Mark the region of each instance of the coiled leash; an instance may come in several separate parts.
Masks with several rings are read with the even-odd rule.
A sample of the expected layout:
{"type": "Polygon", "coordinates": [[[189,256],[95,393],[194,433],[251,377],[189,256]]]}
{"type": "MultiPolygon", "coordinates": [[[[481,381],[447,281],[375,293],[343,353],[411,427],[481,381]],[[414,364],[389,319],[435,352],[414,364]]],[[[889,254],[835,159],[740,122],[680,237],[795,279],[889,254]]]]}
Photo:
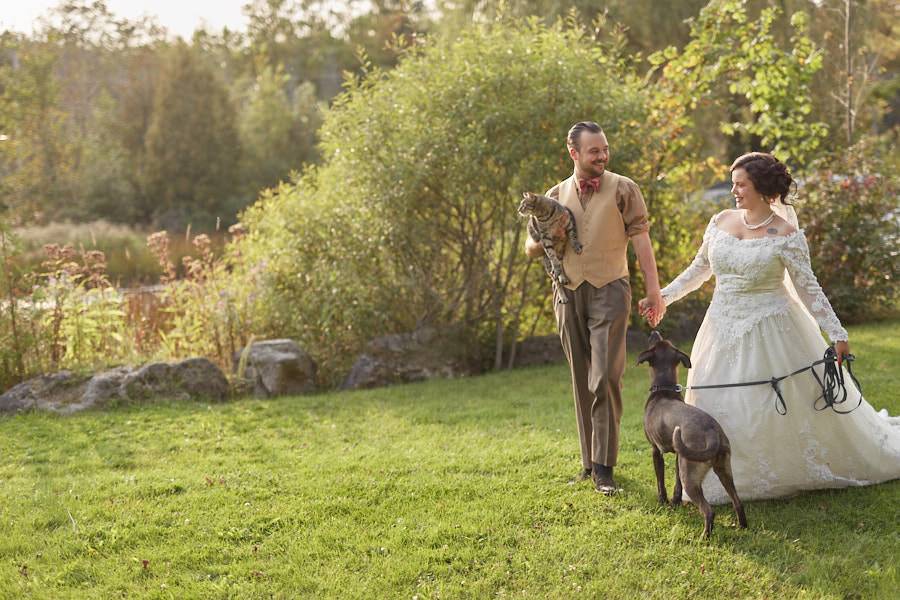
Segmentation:
{"type": "Polygon", "coordinates": [[[837,406],[843,404],[848,397],[843,371],[837,367],[837,356],[833,346],[829,346],[826,350],[822,359],[814,362],[810,365],[783,376],[764,380],[750,382],[710,385],[691,386],[684,388],[693,390],[741,387],[761,385],[770,385],[776,394],[775,405],[776,411],[781,415],[786,415],[787,409],[780,385],[783,380],[807,371],[811,371],[814,378],[822,390],[822,394],[814,402],[814,409],[820,411],[830,408],[838,414],[848,414],[860,406],[862,401],[862,387],[852,371],[852,363],[855,359],[854,355],[844,355],[844,364],[851,379],[859,391],[860,395],[857,405],[848,410],[840,410],[837,406]],[[821,379],[813,368],[819,365],[824,365],[824,373],[821,379]]]}

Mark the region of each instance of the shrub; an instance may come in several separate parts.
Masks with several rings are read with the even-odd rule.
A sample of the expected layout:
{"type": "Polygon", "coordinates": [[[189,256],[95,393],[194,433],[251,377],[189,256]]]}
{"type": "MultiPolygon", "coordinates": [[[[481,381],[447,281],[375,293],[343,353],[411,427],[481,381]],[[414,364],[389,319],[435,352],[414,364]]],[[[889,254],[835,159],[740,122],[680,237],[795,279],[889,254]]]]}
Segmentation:
{"type": "Polygon", "coordinates": [[[474,27],[456,39],[438,41],[424,48],[409,50],[400,65],[388,73],[370,72],[366,79],[349,81],[347,92],[337,99],[321,130],[324,164],[267,195],[241,217],[251,232],[242,248],[250,265],[263,271],[261,317],[264,328],[302,340],[323,366],[323,374],[332,380],[347,367],[365,342],[378,334],[410,330],[420,323],[459,324],[468,332],[472,359],[502,364],[503,349],[538,317],[548,329],[549,281],[538,266],[529,269],[523,252],[525,228],[515,211],[523,190],[543,191],[572,172],[564,135],[572,122],[595,119],[606,129],[613,148],[613,170],[628,174],[640,154],[645,101],[641,81],[622,60],[616,43],[598,43],[579,28],[545,27],[532,22],[474,27]]]}
{"type": "Polygon", "coordinates": [[[5,388],[34,374],[62,369],[86,370],[128,361],[134,354],[122,296],[111,286],[105,275],[105,258],[102,252],[94,250],[77,252],[72,246],[47,245],[45,249],[46,259],[38,272],[24,271],[16,251],[18,241],[8,232],[0,231],[0,257],[3,268],[0,290],[2,294],[0,317],[0,388],[5,388]]]}
{"type": "Polygon", "coordinates": [[[835,154],[823,157],[803,174],[797,211],[810,245],[812,264],[820,283],[841,318],[851,322],[897,310],[898,280],[900,273],[900,211],[897,200],[900,184],[896,151],[897,131],[884,136],[864,138],[853,146],[835,154]]]}

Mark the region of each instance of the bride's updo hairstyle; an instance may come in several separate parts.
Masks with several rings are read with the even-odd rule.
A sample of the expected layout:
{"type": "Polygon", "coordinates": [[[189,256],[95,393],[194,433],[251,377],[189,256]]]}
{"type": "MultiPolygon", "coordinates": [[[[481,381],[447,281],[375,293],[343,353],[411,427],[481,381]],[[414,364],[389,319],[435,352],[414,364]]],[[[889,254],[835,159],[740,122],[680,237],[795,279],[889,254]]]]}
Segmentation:
{"type": "Polygon", "coordinates": [[[791,185],[795,183],[787,167],[771,154],[760,152],[750,152],[739,157],[731,164],[730,171],[740,168],[744,169],[757,191],[766,198],[779,197],[784,204],[791,204],[786,201],[791,185]]]}

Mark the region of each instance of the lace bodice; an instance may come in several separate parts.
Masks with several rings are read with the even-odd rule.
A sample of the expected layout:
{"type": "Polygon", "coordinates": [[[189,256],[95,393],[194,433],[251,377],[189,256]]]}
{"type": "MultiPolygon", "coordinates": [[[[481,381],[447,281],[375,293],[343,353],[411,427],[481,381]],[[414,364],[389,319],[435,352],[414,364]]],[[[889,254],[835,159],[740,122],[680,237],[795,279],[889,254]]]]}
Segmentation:
{"type": "Polygon", "coordinates": [[[723,346],[731,346],[763,319],[784,313],[795,301],[785,283],[784,273],[786,268],[803,304],[832,342],[848,339],[847,333],[837,317],[811,269],[808,245],[802,229],[788,235],[753,239],[740,239],[718,228],[714,216],[706,229],[701,247],[690,266],[661,291],[667,306],[697,289],[712,276],[716,275],[716,286],[707,317],[715,324],[716,336],[723,346]]]}

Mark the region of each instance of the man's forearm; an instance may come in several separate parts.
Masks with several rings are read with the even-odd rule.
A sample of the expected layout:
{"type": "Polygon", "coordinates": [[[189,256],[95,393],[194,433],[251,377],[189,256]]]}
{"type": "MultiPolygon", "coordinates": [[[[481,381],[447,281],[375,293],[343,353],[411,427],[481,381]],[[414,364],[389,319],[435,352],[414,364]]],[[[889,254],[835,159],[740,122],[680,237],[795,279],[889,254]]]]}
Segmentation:
{"type": "Polygon", "coordinates": [[[639,264],[641,270],[644,276],[647,295],[657,294],[661,290],[660,286],[655,258],[649,235],[649,233],[645,232],[636,235],[631,238],[639,264]]]}

